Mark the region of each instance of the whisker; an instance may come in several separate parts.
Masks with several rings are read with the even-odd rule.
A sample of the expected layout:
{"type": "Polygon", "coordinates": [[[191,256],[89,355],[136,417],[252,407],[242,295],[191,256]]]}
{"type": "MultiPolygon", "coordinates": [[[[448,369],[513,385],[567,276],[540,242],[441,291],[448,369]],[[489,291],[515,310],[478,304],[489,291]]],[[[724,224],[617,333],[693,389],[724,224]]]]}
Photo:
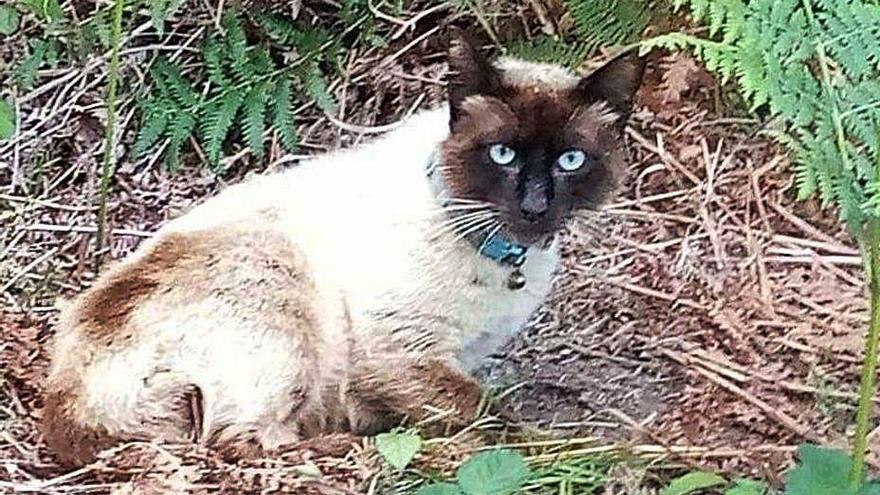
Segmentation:
{"type": "Polygon", "coordinates": [[[438,225],[430,235],[434,237],[438,237],[449,232],[455,232],[462,229],[468,228],[471,224],[493,218],[497,215],[493,212],[484,212],[475,213],[451,219],[438,225]]]}
{"type": "Polygon", "coordinates": [[[457,235],[457,240],[464,239],[469,235],[484,228],[491,228],[495,225],[499,223],[496,218],[492,218],[485,221],[474,225],[468,229],[461,232],[457,235]]]}

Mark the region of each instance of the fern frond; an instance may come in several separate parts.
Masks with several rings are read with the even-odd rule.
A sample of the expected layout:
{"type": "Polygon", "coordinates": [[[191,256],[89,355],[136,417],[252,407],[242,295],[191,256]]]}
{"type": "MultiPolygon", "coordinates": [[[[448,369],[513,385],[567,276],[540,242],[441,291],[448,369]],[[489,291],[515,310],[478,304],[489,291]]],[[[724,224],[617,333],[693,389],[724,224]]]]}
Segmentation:
{"type": "Polygon", "coordinates": [[[648,3],[640,0],[563,0],[571,15],[574,25],[574,30],[579,42],[584,44],[590,53],[600,46],[626,43],[634,40],[645,29],[652,15],[652,11],[648,3]]]}
{"type": "Polygon", "coordinates": [[[301,81],[304,91],[317,106],[322,110],[328,113],[335,113],[337,108],[337,104],[333,96],[329,91],[324,76],[319,67],[315,64],[310,64],[306,69],[300,73],[301,81]]]}
{"type": "Polygon", "coordinates": [[[265,92],[266,88],[261,85],[252,89],[245,98],[243,104],[244,118],[244,131],[247,144],[251,149],[255,156],[260,157],[264,156],[264,147],[263,136],[265,129],[265,113],[267,100],[265,92]]]}
{"type": "Polygon", "coordinates": [[[581,43],[564,41],[548,36],[542,36],[530,41],[520,41],[508,45],[507,50],[509,55],[528,61],[558,64],[573,69],[578,68],[587,56],[588,47],[581,43]]]}
{"type": "Polygon", "coordinates": [[[249,59],[247,54],[248,48],[247,39],[238,17],[238,13],[233,9],[229,9],[224,15],[222,22],[225,33],[224,39],[226,59],[230,64],[233,73],[241,80],[247,80],[249,75],[248,64],[249,59]]]}
{"type": "Polygon", "coordinates": [[[212,37],[206,41],[202,51],[205,65],[209,80],[221,87],[227,87],[231,85],[231,82],[225,73],[223,66],[223,56],[220,42],[216,38],[212,37]]]}
{"type": "Polygon", "coordinates": [[[232,90],[220,95],[206,106],[202,120],[201,132],[203,145],[210,164],[215,167],[219,164],[223,145],[228,132],[243,101],[243,97],[240,92],[232,90]]]}
{"type": "Polygon", "coordinates": [[[265,49],[257,47],[251,51],[248,56],[248,63],[249,79],[255,79],[261,76],[266,76],[272,73],[274,69],[274,64],[268,52],[265,49]]]}
{"type": "MultiPolygon", "coordinates": [[[[297,84],[310,99],[326,112],[335,112],[336,104],[321,69],[328,60],[325,50],[331,50],[333,45],[319,28],[297,29],[290,23],[279,18],[255,16],[272,39],[294,41],[299,59],[294,62],[295,69],[289,70],[269,52],[276,47],[269,44],[255,45],[248,42],[237,12],[229,8],[222,19],[223,34],[209,37],[203,45],[204,71],[211,84],[197,90],[179,66],[160,58],[150,69],[154,90],[143,106],[142,123],[135,145],[136,151],[142,154],[162,138],[167,141],[166,162],[171,168],[177,167],[185,144],[196,133],[210,164],[216,170],[222,156],[224,145],[231,135],[240,136],[258,157],[265,153],[263,136],[267,125],[267,113],[271,113],[273,127],[277,129],[283,145],[287,150],[294,150],[298,140],[295,129],[293,83],[297,84]]],[[[166,2],[177,2],[181,0],[160,0],[166,2]]]]}
{"type": "Polygon", "coordinates": [[[199,106],[200,102],[200,98],[198,94],[187,79],[183,77],[180,68],[164,59],[159,59],[154,64],[151,70],[153,80],[161,94],[167,95],[183,108],[194,108],[199,106]]]}
{"type": "Polygon", "coordinates": [[[278,132],[284,147],[290,152],[296,151],[299,140],[294,126],[293,113],[292,85],[289,79],[286,78],[278,82],[273,95],[273,126],[278,132]]]}
{"type": "Polygon", "coordinates": [[[33,86],[36,81],[38,70],[43,64],[47,54],[49,46],[48,42],[38,39],[32,43],[30,55],[22,61],[20,65],[16,68],[14,76],[19,85],[24,88],[29,88],[33,86]]]}
{"type": "Polygon", "coordinates": [[[856,232],[869,216],[880,217],[880,184],[877,167],[880,159],[880,49],[880,4],[864,0],[673,0],[676,7],[690,5],[693,17],[708,22],[711,39],[702,39],[678,33],[671,33],[649,41],[645,46],[662,46],[673,49],[690,48],[713,70],[724,77],[734,74],[740,91],[753,108],[766,106],[772,115],[781,117],[788,128],[775,136],[795,154],[796,182],[800,199],[816,194],[825,205],[837,204],[842,219],[856,232]]]}
{"type": "Polygon", "coordinates": [[[164,133],[168,123],[167,112],[168,103],[157,96],[146,101],[143,106],[145,107],[143,122],[133,146],[133,152],[135,156],[143,156],[147,151],[151,147],[155,144],[164,133]]]}
{"type": "Polygon", "coordinates": [[[180,113],[175,115],[173,119],[169,119],[165,134],[168,139],[168,146],[166,150],[165,160],[166,166],[169,170],[175,170],[179,169],[180,163],[180,151],[186,141],[192,134],[196,126],[196,119],[188,113],[180,113]]]}

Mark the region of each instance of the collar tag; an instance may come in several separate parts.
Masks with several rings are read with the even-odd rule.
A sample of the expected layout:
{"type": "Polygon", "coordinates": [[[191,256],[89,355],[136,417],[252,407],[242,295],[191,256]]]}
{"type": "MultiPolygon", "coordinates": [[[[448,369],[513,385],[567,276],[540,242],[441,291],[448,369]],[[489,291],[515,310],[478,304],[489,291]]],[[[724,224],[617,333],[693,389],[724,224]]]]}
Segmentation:
{"type": "Polygon", "coordinates": [[[479,253],[501,264],[505,264],[517,267],[521,266],[526,260],[527,247],[510,240],[500,233],[496,232],[489,235],[483,242],[479,249],[479,253]]]}

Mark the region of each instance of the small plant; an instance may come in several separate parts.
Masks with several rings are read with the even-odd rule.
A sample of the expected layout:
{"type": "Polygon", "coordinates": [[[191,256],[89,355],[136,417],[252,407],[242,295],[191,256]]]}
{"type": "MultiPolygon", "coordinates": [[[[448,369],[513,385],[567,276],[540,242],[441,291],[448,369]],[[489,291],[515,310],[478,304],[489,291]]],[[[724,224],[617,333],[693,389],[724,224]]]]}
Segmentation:
{"type": "Polygon", "coordinates": [[[267,117],[271,116],[271,127],[277,131],[285,148],[292,151],[297,145],[293,119],[293,93],[295,84],[323,109],[331,111],[335,104],[327,89],[319,63],[322,52],[329,43],[318,33],[299,30],[276,18],[260,17],[269,38],[296,45],[298,58],[291,64],[282,64],[273,59],[268,48],[249,43],[236,12],[228,11],[223,18],[224,36],[208,38],[202,51],[209,88],[204,92],[197,90],[196,83],[183,75],[181,68],[165,60],[158,61],[150,71],[155,88],[143,104],[143,122],[134,146],[135,155],[143,155],[161,139],[167,140],[166,163],[171,169],[178,166],[183,145],[193,136],[198,136],[211,166],[218,172],[224,143],[234,130],[241,128],[247,144],[256,157],[264,154],[264,135],[267,117]]]}
{"type": "Polygon", "coordinates": [[[695,471],[674,479],[661,491],[659,495],[687,495],[704,492],[710,490],[728,495],[765,495],[767,488],[762,482],[746,479],[738,479],[731,483],[726,479],[715,473],[703,471],[695,471]]]}
{"type": "Polygon", "coordinates": [[[799,459],[799,464],[789,475],[785,495],[880,495],[880,479],[872,481],[860,480],[857,484],[850,483],[850,478],[853,468],[853,459],[845,453],[812,445],[803,445],[798,449],[799,459]]]}
{"type": "Polygon", "coordinates": [[[655,9],[650,3],[639,0],[563,0],[564,4],[570,13],[573,25],[571,40],[565,40],[547,36],[541,36],[533,40],[516,42],[508,46],[509,53],[523,59],[541,62],[551,62],[574,68],[580,65],[584,59],[593,54],[599,47],[604,46],[630,43],[637,40],[655,13],[655,9]]]}
{"type": "MultiPolygon", "coordinates": [[[[418,491],[418,495],[511,495],[518,492],[524,485],[531,473],[522,455],[512,451],[500,449],[475,455],[465,462],[457,469],[455,483],[445,482],[435,482],[424,486],[418,491]]],[[[396,431],[376,435],[375,442],[378,453],[390,465],[399,471],[404,470],[422,448],[422,439],[415,431],[396,431]]]]}
{"type": "Polygon", "coordinates": [[[535,62],[554,63],[573,69],[577,68],[589,55],[588,47],[580,43],[564,41],[550,36],[541,36],[530,41],[518,41],[510,44],[507,48],[508,54],[515,57],[535,62]]]}
{"type": "Polygon", "coordinates": [[[18,30],[20,23],[20,17],[17,11],[12,6],[0,6],[0,35],[9,36],[13,34],[18,30]]]}
{"type": "Polygon", "coordinates": [[[798,196],[803,199],[818,195],[825,205],[836,204],[842,219],[861,247],[867,273],[871,316],[865,354],[851,458],[813,447],[801,449],[801,466],[793,474],[789,493],[793,495],[832,494],[859,494],[877,490],[876,483],[864,485],[864,469],[880,338],[880,50],[880,4],[866,0],[673,0],[676,7],[688,5],[694,18],[708,23],[708,39],[681,33],[670,33],[642,43],[644,52],[654,47],[689,48],[725,80],[733,79],[754,110],[762,109],[780,120],[785,128],[773,134],[794,152],[798,196]],[[850,471],[848,476],[842,476],[844,464],[850,471]]]}
{"type": "Polygon", "coordinates": [[[507,450],[500,449],[494,451],[477,454],[462,464],[456,471],[456,483],[437,482],[422,487],[416,494],[420,495],[512,495],[516,493],[524,486],[530,475],[530,471],[523,457],[518,453],[507,450]]]}
{"type": "Polygon", "coordinates": [[[0,98],[0,141],[8,139],[14,135],[16,127],[16,119],[15,110],[12,104],[5,98],[0,98]]]}
{"type": "Polygon", "coordinates": [[[422,440],[418,434],[414,432],[406,432],[394,431],[377,435],[375,439],[376,448],[378,452],[386,462],[396,469],[401,470],[405,469],[410,463],[417,453],[421,450],[422,440]]]}
{"type": "Polygon", "coordinates": [[[107,207],[110,185],[115,169],[116,129],[115,125],[117,116],[116,106],[117,93],[120,76],[120,49],[122,30],[122,19],[126,0],[114,0],[112,30],[111,38],[112,48],[109,69],[107,97],[106,95],[107,115],[104,144],[104,151],[101,169],[100,188],[98,200],[98,208],[96,246],[96,268],[99,268],[102,260],[107,231],[107,207]]]}

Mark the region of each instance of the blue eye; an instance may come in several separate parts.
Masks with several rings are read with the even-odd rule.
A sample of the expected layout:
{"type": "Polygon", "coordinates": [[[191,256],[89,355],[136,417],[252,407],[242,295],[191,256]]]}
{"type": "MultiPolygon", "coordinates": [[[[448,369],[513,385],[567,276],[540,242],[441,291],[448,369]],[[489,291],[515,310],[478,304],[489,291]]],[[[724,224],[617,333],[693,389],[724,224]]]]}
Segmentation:
{"type": "Polygon", "coordinates": [[[557,163],[560,168],[565,171],[574,171],[579,169],[587,162],[587,156],[582,150],[570,150],[558,156],[557,163]]]}
{"type": "Polygon", "coordinates": [[[516,151],[508,146],[503,144],[494,144],[489,149],[489,155],[493,162],[502,166],[511,164],[516,157],[516,151]]]}

